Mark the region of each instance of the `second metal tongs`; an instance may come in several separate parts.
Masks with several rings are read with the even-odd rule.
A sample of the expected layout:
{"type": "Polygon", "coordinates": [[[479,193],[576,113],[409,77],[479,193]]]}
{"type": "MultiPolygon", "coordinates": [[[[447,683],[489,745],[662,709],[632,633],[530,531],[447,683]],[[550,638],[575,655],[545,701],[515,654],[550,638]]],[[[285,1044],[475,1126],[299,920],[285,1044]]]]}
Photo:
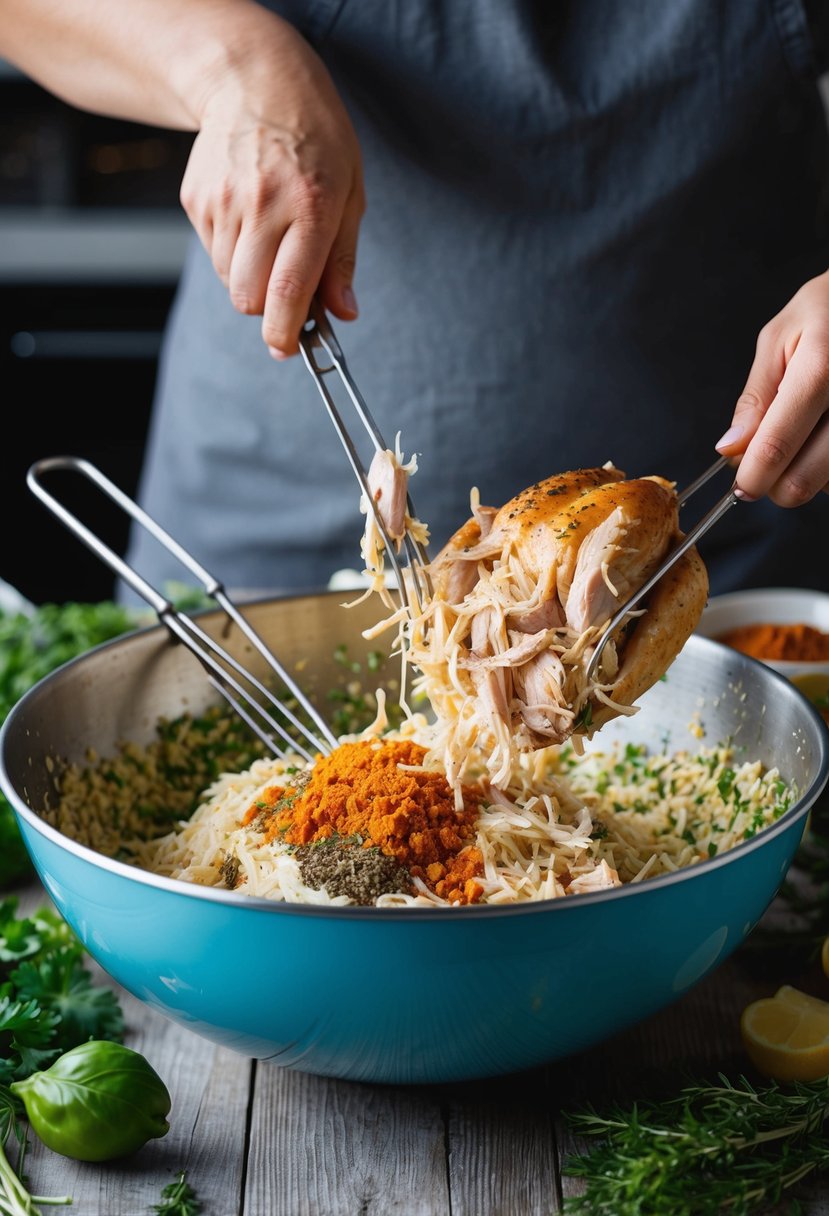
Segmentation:
{"type": "MultiPolygon", "coordinates": [[[[606,625],[594,649],[586,669],[587,679],[593,679],[597,674],[603,650],[613,634],[672,566],[740,500],[737,494],[736,480],[724,495],[682,539],[678,545],[669,552],[651,576],[618,610],[606,625]]],[[[680,509],[704,485],[727,465],[727,458],[721,457],[678,495],[678,505],[680,509]]]]}
{"type": "Polygon", "coordinates": [[[313,763],[316,753],[327,754],[338,745],[337,737],[312,702],[229,597],[222,582],[209,573],[187,550],[95,466],[80,457],[58,456],[38,460],[28,470],[27,483],[34,494],[89,549],[151,606],[173,637],[185,645],[204,667],[209,681],[273,754],[281,756],[295,751],[313,763]],[[183,565],[252,644],[287,691],[288,701],[262,682],[189,615],[177,609],[167,596],[148,582],[43,485],[44,478],[56,472],[72,472],[85,478],[147,531],[183,565]],[[301,713],[297,714],[288,702],[292,699],[301,713]]]}

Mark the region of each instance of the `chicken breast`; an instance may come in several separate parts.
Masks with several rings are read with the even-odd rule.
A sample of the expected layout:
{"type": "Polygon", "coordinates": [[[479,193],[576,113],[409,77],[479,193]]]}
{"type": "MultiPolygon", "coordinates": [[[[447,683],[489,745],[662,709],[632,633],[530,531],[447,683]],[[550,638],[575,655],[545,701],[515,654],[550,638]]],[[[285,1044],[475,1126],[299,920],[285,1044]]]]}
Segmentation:
{"type": "Polygon", "coordinates": [[[581,496],[554,520],[556,536],[556,589],[568,624],[579,633],[610,618],[620,605],[653,574],[679,533],[677,500],[673,485],[660,479],[644,478],[601,486],[581,496]]]}
{"type": "MultiPolygon", "coordinates": [[[[429,566],[436,593],[451,603],[458,603],[475,585],[478,579],[477,563],[501,556],[508,547],[520,548],[524,559],[529,559],[531,572],[538,577],[543,570],[548,584],[554,579],[556,548],[553,521],[585,492],[606,483],[620,481],[625,477],[622,471],[609,464],[603,467],[574,470],[553,476],[524,490],[498,510],[483,507],[454,533],[429,566]]],[[[549,600],[552,589],[551,585],[544,585],[540,599],[549,600]]]]}
{"type": "Polygon", "coordinates": [[[429,572],[436,594],[449,603],[460,603],[474,586],[478,578],[478,569],[475,561],[463,560],[461,555],[477,546],[482,539],[489,533],[496,510],[492,508],[482,508],[486,513],[482,521],[475,515],[458,529],[429,565],[429,572]]]}
{"type": "Polygon", "coordinates": [[[629,479],[612,463],[604,466],[562,473],[529,487],[498,510],[478,507],[430,564],[434,593],[410,632],[409,659],[424,673],[422,683],[445,730],[444,762],[451,781],[460,780],[469,755],[484,749],[491,787],[505,789],[515,771],[518,754],[560,744],[574,736],[590,735],[617,714],[635,712],[635,701],[665,673],[696,626],[708,598],[708,573],[693,547],[673,565],[604,646],[598,672],[590,671],[590,661],[607,622],[651,577],[682,538],[674,483],[658,476],[629,479]]]}
{"type": "Polygon", "coordinates": [[[367,476],[367,481],[372,496],[389,537],[399,544],[405,532],[408,488],[408,474],[390,450],[377,450],[373,458],[367,476]]]}
{"type": "MultiPolygon", "coordinates": [[[[662,678],[696,627],[707,602],[709,587],[707,571],[696,549],[692,546],[661,578],[647,598],[645,613],[632,624],[621,651],[620,671],[609,691],[611,700],[631,707],[645,691],[662,678]]],[[[611,707],[605,706],[593,712],[591,733],[619,713],[611,707]]]]}

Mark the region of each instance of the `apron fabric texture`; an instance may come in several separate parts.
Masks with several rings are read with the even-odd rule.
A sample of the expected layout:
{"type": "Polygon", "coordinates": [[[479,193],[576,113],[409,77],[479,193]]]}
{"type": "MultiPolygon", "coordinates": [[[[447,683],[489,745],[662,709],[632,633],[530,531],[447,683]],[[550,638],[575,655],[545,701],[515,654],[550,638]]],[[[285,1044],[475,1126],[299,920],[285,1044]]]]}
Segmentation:
{"type": "MultiPolygon", "coordinates": [[[[354,283],[362,314],[355,323],[332,322],[353,374],[388,443],[420,458],[410,489],[419,517],[431,525],[433,553],[468,516],[470,488],[478,486],[482,503],[498,506],[529,484],[563,470],[612,461],[630,476],[658,474],[685,486],[711,463],[752,361],[757,333],[805,281],[829,267],[829,136],[818,89],[814,40],[800,0],[754,0],[728,6],[716,0],[589,0],[551,5],[541,0],[287,0],[273,6],[303,32],[328,65],[352,116],[363,151],[367,198],[354,283]]],[[[261,319],[238,315],[195,237],[168,326],[139,500],[231,590],[262,593],[319,590],[339,567],[360,568],[359,488],[301,357],[277,365],[261,343],[261,319]]],[[[829,498],[822,494],[805,507],[786,511],[766,501],[734,507],[700,545],[714,592],[761,585],[829,587],[829,564],[820,557],[829,522],[829,498]]],[[[155,583],[182,578],[182,569],[143,533],[136,534],[127,558],[155,583]]],[[[686,531],[729,485],[723,473],[680,516],[686,531]]],[[[353,413],[343,409],[357,442],[365,440],[353,413]]]]}

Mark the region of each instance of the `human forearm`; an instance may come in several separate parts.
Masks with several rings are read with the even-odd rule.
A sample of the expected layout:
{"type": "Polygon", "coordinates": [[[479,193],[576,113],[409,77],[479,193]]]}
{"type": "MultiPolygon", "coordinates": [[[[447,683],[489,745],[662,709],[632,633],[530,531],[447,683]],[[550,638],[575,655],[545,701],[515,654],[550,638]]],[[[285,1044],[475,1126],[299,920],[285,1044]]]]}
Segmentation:
{"type": "Polygon", "coordinates": [[[249,61],[262,62],[264,48],[295,36],[285,22],[250,0],[134,0],[116,4],[95,0],[0,0],[0,54],[49,90],[77,107],[148,124],[197,131],[212,92],[247,74],[249,61]]]}
{"type": "Polygon", "coordinates": [[[135,121],[197,132],[180,189],[180,200],[238,311],[263,316],[262,337],[277,358],[295,353],[314,293],[338,318],[353,319],[357,307],[351,287],[359,227],[364,205],[360,150],[349,116],[322,61],[296,29],[252,0],[74,0],[0,0],[0,52],[34,79],[75,106],[135,121]]]}

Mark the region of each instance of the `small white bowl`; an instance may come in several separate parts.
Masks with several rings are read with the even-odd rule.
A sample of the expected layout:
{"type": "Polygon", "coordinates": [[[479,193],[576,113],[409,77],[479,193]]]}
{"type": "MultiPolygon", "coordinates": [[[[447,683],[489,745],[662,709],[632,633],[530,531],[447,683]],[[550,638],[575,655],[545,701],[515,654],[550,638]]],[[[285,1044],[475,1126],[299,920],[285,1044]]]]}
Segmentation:
{"type": "MultiPolygon", "coordinates": [[[[785,588],[769,588],[739,591],[710,598],[695,632],[703,636],[718,640],[727,632],[740,626],[755,624],[806,624],[829,633],[829,594],[807,589],[785,588]]],[[[773,659],[762,659],[764,663],[789,678],[811,699],[825,699],[829,693],[829,661],[788,661],[773,659]]]]}

